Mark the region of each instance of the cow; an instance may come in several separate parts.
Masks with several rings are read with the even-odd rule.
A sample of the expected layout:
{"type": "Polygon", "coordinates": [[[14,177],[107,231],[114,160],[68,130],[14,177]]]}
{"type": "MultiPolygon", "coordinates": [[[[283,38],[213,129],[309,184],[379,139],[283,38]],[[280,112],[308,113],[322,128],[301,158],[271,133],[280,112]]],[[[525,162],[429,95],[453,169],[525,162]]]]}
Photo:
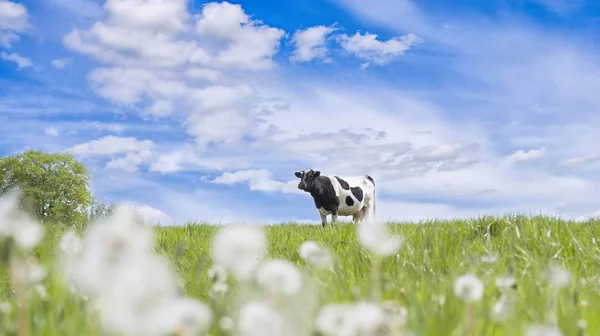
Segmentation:
{"type": "Polygon", "coordinates": [[[355,223],[357,224],[367,216],[372,202],[373,208],[373,218],[376,214],[375,193],[375,184],[373,178],[368,175],[363,177],[341,178],[337,176],[329,176],[321,175],[321,171],[310,169],[294,172],[295,176],[300,179],[298,186],[299,189],[308,193],[312,196],[316,207],[320,215],[323,227],[325,227],[327,221],[326,216],[331,214],[331,223],[336,222],[338,216],[352,216],[355,223]]]}

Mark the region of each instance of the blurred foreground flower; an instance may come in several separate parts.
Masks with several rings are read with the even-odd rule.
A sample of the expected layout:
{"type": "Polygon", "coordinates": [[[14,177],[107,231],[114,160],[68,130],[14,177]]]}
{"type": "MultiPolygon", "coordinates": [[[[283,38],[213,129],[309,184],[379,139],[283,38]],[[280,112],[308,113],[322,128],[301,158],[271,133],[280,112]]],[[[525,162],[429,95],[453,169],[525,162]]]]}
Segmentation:
{"type": "Polygon", "coordinates": [[[263,288],[269,292],[274,293],[292,295],[299,292],[302,284],[302,275],[296,265],[286,260],[278,259],[273,260],[269,260],[262,264],[258,270],[256,276],[257,281],[263,288]]]}
{"type": "Polygon", "coordinates": [[[571,281],[571,273],[567,270],[560,266],[553,265],[548,268],[546,275],[547,280],[552,286],[556,288],[560,288],[565,287],[569,285],[571,281]]]}
{"type": "Polygon", "coordinates": [[[479,301],[483,298],[484,292],[484,286],[482,282],[479,278],[472,274],[466,274],[459,277],[455,280],[454,287],[454,292],[456,296],[467,302],[479,301]]]}
{"type": "Polygon", "coordinates": [[[306,241],[301,245],[299,249],[299,253],[301,257],[304,261],[309,263],[317,267],[322,268],[327,268],[331,266],[332,262],[332,257],[331,252],[328,247],[320,245],[313,241],[306,241]]]}
{"type": "Polygon", "coordinates": [[[0,236],[10,237],[13,238],[17,246],[24,250],[30,250],[38,244],[42,237],[44,232],[44,228],[30,216],[19,208],[20,191],[14,189],[0,197],[0,236]]]}
{"type": "Polygon", "coordinates": [[[378,221],[365,221],[358,224],[357,231],[359,240],[363,247],[364,247],[373,253],[380,256],[389,256],[397,253],[404,241],[402,237],[394,236],[390,233],[389,229],[385,223],[378,221]]]}
{"type": "Polygon", "coordinates": [[[559,329],[557,325],[551,324],[535,324],[528,327],[525,334],[527,336],[562,336],[563,334],[561,330],[559,329]]]}
{"type": "Polygon", "coordinates": [[[92,299],[102,327],[106,332],[124,335],[160,335],[174,333],[181,335],[198,334],[208,329],[213,318],[211,309],[200,301],[179,296],[177,278],[165,259],[152,253],[153,234],[140,215],[130,208],[121,206],[117,208],[111,217],[92,224],[85,233],[80,248],[73,248],[79,245],[69,232],[63,238],[63,242],[69,242],[61,246],[64,252],[79,252],[64,255],[66,259],[65,270],[67,279],[76,287],[77,291],[87,295],[92,299]]]}
{"type": "Polygon", "coordinates": [[[222,227],[215,235],[212,241],[211,250],[212,258],[215,264],[222,266],[225,270],[240,279],[245,280],[249,279],[256,267],[257,263],[265,257],[266,253],[266,238],[261,228],[257,227],[236,225],[222,227]]]}
{"type": "Polygon", "coordinates": [[[407,312],[405,308],[390,302],[386,302],[379,304],[375,302],[363,301],[359,301],[355,303],[334,303],[323,306],[318,314],[316,321],[317,329],[322,333],[329,336],[380,335],[397,335],[396,329],[403,326],[406,322],[407,312]]]}

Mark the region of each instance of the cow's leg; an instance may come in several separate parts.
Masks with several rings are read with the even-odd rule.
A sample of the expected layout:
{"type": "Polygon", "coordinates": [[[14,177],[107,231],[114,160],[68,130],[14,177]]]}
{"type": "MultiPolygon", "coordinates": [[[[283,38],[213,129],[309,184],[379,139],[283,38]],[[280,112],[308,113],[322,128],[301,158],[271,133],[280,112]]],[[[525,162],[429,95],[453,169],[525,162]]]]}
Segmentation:
{"type": "Polygon", "coordinates": [[[359,212],[353,215],[353,220],[355,224],[358,224],[360,217],[361,212],[359,212]]]}
{"type": "Polygon", "coordinates": [[[325,227],[326,225],[327,219],[327,215],[320,214],[321,219],[322,223],[322,227],[325,227]]]}
{"type": "Polygon", "coordinates": [[[337,206],[333,206],[331,212],[332,219],[332,223],[335,222],[337,223],[338,211],[339,207],[337,206]]]}
{"type": "Polygon", "coordinates": [[[368,213],[368,207],[364,206],[360,209],[360,210],[357,216],[358,220],[359,221],[363,221],[368,213]]]}

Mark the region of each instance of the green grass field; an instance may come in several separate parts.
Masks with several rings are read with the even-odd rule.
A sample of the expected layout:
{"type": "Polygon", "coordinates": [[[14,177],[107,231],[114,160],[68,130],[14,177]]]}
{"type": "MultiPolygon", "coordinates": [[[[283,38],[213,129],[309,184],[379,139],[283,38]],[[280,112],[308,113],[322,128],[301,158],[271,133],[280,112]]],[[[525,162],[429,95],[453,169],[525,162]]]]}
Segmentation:
{"type": "MultiPolygon", "coordinates": [[[[407,309],[407,321],[395,335],[524,335],[530,325],[557,322],[562,335],[600,335],[600,235],[597,222],[574,223],[541,217],[485,218],[467,221],[438,221],[419,224],[390,224],[391,233],[404,236],[404,244],[396,255],[377,260],[357,241],[356,228],[353,224],[335,224],[328,227],[287,224],[266,227],[269,257],[286,259],[300,266],[315,286],[315,291],[303,293],[293,304],[294,314],[314,323],[319,307],[332,302],[354,302],[373,299],[376,288],[380,288],[380,300],[393,301],[407,309]],[[298,251],[301,244],[308,240],[326,244],[334,253],[333,269],[318,269],[305,264],[298,251]],[[494,319],[493,308],[501,295],[495,278],[511,276],[516,282],[514,307],[503,321],[494,319]],[[467,273],[475,274],[483,282],[485,290],[482,300],[468,303],[457,297],[454,291],[454,280],[467,273]],[[547,272],[551,265],[561,266],[572,274],[568,285],[554,290],[547,272]],[[316,298],[317,309],[311,306],[311,294],[316,298]]],[[[214,314],[208,335],[229,335],[218,323],[222,316],[235,316],[236,301],[240,298],[235,281],[230,283],[229,291],[222,296],[210,297],[212,284],[207,272],[212,263],[210,253],[211,240],[218,227],[207,225],[189,225],[180,227],[155,229],[155,250],[166,257],[183,282],[186,295],[201,300],[210,306],[214,314]]],[[[49,273],[41,283],[45,289],[45,297],[33,288],[30,305],[31,335],[104,335],[98,328],[90,303],[70,293],[59,273],[56,263],[57,249],[61,234],[60,230],[49,229],[34,254],[39,262],[49,268],[49,273]]],[[[11,286],[6,259],[2,272],[0,335],[18,335],[18,313],[10,290],[11,286]]],[[[315,331],[304,334],[320,335],[315,331]]]]}

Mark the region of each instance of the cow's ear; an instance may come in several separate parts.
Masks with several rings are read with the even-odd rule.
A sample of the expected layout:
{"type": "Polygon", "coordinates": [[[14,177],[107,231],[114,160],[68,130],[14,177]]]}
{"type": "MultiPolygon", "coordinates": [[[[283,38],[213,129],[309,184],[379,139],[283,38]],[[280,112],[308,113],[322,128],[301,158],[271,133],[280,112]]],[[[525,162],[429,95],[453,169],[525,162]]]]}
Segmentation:
{"type": "Polygon", "coordinates": [[[294,174],[297,178],[301,178],[302,174],[302,172],[300,171],[295,172],[294,174]]]}
{"type": "Polygon", "coordinates": [[[313,175],[313,177],[317,177],[320,176],[320,171],[315,171],[313,175]]]}

